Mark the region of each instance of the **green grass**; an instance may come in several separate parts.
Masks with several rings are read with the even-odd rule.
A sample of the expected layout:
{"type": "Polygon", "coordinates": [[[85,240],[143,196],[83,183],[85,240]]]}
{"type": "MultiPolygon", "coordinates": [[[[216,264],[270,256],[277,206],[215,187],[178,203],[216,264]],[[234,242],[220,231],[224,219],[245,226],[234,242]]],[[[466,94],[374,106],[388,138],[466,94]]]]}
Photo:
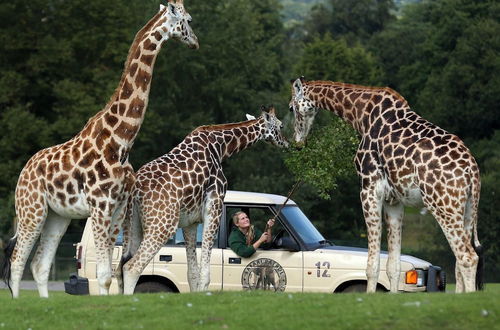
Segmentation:
{"type": "Polygon", "coordinates": [[[12,300],[7,290],[0,290],[0,329],[189,329],[379,329],[499,329],[500,284],[487,284],[486,291],[467,294],[438,293],[400,294],[312,294],[256,292],[220,292],[189,294],[146,294],[131,296],[71,296],[61,292],[51,292],[50,299],[39,299],[36,291],[22,291],[20,299],[12,300]]]}

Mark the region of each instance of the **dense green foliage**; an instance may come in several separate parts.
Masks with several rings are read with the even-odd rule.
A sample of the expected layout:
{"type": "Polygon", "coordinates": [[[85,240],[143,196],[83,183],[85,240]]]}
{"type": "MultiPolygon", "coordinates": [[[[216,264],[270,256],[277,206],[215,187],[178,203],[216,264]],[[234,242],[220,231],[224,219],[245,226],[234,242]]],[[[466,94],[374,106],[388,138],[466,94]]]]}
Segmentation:
{"type": "Polygon", "coordinates": [[[7,329],[137,329],[255,329],[256,324],[263,324],[268,329],[405,329],[498,329],[499,315],[500,284],[491,284],[486,287],[486,291],[457,295],[450,293],[378,294],[277,293],[261,291],[196,293],[182,294],[142,294],[131,296],[73,296],[60,292],[52,292],[49,299],[41,300],[35,291],[22,291],[19,299],[13,300],[6,289],[0,291],[0,327],[7,329]]]}
{"type": "MultiPolygon", "coordinates": [[[[500,142],[498,107],[500,94],[500,5],[497,1],[449,0],[430,1],[350,0],[261,0],[186,1],[186,7],[193,17],[192,26],[200,41],[200,50],[194,51],[175,41],[169,41],[159,55],[154,72],[149,106],[145,120],[131,154],[131,160],[135,168],[167,152],[198,125],[245,120],[245,113],[257,114],[261,104],[275,104],[290,136],[293,116],[287,111],[290,94],[290,79],[303,75],[308,79],[323,79],[370,85],[385,85],[394,88],[408,100],[413,109],[436,124],[461,137],[477,158],[482,172],[482,195],[480,204],[479,235],[486,251],[489,280],[499,280],[500,248],[498,241],[500,213],[496,207],[499,194],[500,142]]],[[[118,83],[129,46],[135,34],[158,9],[159,1],[92,0],[67,2],[58,0],[14,0],[0,3],[0,122],[0,238],[9,237],[14,213],[14,192],[18,174],[28,159],[40,149],[66,141],[83,127],[87,120],[104,106],[118,83]]],[[[303,152],[284,152],[263,142],[229,159],[224,166],[229,188],[285,194],[297,179],[307,181],[294,196],[325,236],[334,239],[357,240],[365,231],[358,195],[358,183],[352,163],[356,141],[354,130],[325,112],[319,114],[307,147],[303,152]]],[[[452,255],[445,247],[435,247],[436,253],[452,255]]],[[[443,243],[443,235],[437,230],[432,239],[443,243]]],[[[447,265],[449,275],[454,269],[447,265]]]]}

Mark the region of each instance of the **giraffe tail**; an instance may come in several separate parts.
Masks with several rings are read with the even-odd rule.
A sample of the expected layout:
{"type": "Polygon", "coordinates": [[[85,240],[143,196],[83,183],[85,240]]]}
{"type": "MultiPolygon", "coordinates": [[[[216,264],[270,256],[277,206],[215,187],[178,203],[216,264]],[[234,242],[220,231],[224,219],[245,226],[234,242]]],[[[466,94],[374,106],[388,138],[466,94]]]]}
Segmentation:
{"type": "Polygon", "coordinates": [[[7,245],[4,250],[4,259],[2,263],[1,270],[2,278],[12,295],[12,289],[10,285],[11,271],[11,257],[17,241],[17,236],[14,236],[14,237],[10,239],[8,244],[7,245]]]}
{"type": "Polygon", "coordinates": [[[128,205],[127,217],[126,218],[123,226],[124,238],[123,253],[120,262],[119,267],[121,279],[121,283],[123,284],[123,267],[133,256],[137,250],[139,245],[142,240],[142,229],[141,220],[139,214],[138,206],[134,200],[134,199],[131,195],[128,205]]]}
{"type": "Polygon", "coordinates": [[[476,273],[476,290],[484,290],[484,250],[482,246],[479,241],[477,228],[478,218],[478,207],[480,192],[480,179],[479,174],[477,171],[474,175],[475,177],[472,183],[471,195],[474,206],[474,213],[472,227],[473,225],[473,237],[474,235],[473,246],[475,251],[478,256],[478,261],[476,273]]]}
{"type": "Polygon", "coordinates": [[[477,228],[477,218],[473,225],[474,227],[474,237],[475,237],[473,246],[475,251],[479,258],[478,261],[476,273],[476,290],[480,291],[484,290],[484,250],[478,239],[477,228]]]}
{"type": "Polygon", "coordinates": [[[477,245],[479,246],[474,246],[475,251],[479,258],[477,267],[476,276],[476,290],[480,291],[484,290],[484,283],[483,279],[484,275],[484,253],[483,249],[481,245],[477,245]]]}

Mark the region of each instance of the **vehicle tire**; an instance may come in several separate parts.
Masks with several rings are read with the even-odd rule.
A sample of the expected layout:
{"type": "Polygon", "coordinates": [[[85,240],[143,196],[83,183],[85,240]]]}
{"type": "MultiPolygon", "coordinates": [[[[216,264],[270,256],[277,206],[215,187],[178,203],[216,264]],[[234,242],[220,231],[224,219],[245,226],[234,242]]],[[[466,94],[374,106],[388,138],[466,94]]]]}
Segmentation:
{"type": "Polygon", "coordinates": [[[157,282],[143,282],[138,284],[137,284],[135,288],[134,293],[151,293],[166,292],[170,293],[174,291],[171,288],[164,284],[157,282]]]}
{"type": "MultiPolygon", "coordinates": [[[[366,293],[367,285],[366,283],[357,283],[348,286],[341,291],[343,293],[366,293]]],[[[385,292],[385,290],[384,290],[378,286],[377,285],[376,292],[385,292]]]]}
{"type": "Polygon", "coordinates": [[[444,292],[446,288],[447,281],[446,276],[446,274],[444,270],[441,270],[439,276],[438,290],[444,292]]]}

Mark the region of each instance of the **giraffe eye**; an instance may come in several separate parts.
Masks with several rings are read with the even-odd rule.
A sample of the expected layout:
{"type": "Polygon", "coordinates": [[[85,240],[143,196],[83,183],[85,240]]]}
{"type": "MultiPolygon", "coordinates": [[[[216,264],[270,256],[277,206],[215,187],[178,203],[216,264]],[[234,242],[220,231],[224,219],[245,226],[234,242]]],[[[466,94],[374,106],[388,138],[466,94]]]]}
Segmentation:
{"type": "Polygon", "coordinates": [[[290,112],[293,112],[294,108],[293,110],[293,106],[290,106],[289,109],[290,112]]]}

